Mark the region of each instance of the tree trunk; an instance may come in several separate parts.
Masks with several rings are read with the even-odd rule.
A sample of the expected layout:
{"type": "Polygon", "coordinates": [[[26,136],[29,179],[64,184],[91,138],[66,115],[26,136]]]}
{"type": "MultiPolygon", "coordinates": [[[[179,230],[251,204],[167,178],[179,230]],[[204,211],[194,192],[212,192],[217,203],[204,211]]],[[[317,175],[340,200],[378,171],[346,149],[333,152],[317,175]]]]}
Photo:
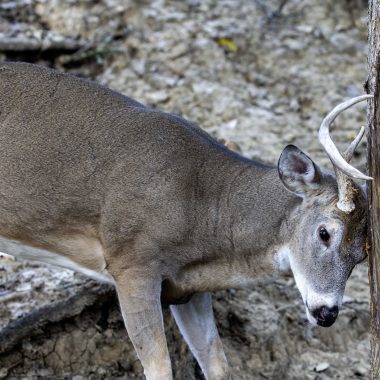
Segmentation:
{"type": "Polygon", "coordinates": [[[368,116],[368,156],[369,174],[375,179],[369,185],[369,242],[368,246],[369,250],[369,277],[371,296],[371,357],[372,379],[380,379],[380,306],[379,302],[380,290],[380,230],[379,226],[380,208],[380,113],[379,105],[380,63],[380,0],[371,0],[369,4],[369,22],[368,26],[369,34],[369,49],[368,58],[369,76],[366,84],[366,88],[369,93],[374,94],[374,101],[369,101],[368,116]]]}

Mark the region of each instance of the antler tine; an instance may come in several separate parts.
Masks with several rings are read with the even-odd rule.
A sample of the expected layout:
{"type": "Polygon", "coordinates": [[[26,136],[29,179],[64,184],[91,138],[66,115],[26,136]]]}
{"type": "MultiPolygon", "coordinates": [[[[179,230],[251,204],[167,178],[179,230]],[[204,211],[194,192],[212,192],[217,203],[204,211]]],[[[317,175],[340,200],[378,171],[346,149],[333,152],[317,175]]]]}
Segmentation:
{"type": "Polygon", "coordinates": [[[321,124],[318,135],[319,135],[319,140],[333,164],[337,168],[347,175],[354,178],[366,180],[372,180],[373,178],[366,175],[362,173],[358,170],[352,166],[344,159],[335,145],[332,140],[329,133],[329,128],[332,123],[338,115],[355,104],[368,99],[373,98],[373,95],[363,95],[358,97],[353,98],[342,103],[335,107],[324,119],[321,124]]]}
{"type": "Polygon", "coordinates": [[[356,137],[351,143],[344,153],[343,152],[342,156],[348,163],[350,161],[355,151],[361,140],[364,135],[365,131],[365,127],[363,126],[362,125],[360,131],[356,137]]]}
{"type": "MultiPolygon", "coordinates": [[[[340,210],[346,213],[350,213],[355,209],[354,196],[355,191],[352,185],[352,181],[341,171],[338,168],[334,167],[338,186],[339,198],[337,206],[340,210]]],[[[350,161],[356,148],[360,142],[364,134],[365,130],[364,126],[362,126],[359,133],[346,150],[341,156],[348,162],[350,161]]]]}

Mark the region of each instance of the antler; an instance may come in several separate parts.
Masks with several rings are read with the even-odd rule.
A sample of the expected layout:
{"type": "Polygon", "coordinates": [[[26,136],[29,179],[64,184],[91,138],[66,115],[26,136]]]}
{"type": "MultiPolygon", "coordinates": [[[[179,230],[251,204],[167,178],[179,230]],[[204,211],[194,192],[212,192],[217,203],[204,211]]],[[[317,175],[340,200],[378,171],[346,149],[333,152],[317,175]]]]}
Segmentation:
{"type": "Polygon", "coordinates": [[[331,138],[329,132],[329,128],[332,123],[340,113],[357,103],[374,97],[371,95],[363,95],[351,99],[344,102],[335,107],[324,119],[321,124],[318,135],[319,135],[319,140],[333,164],[337,179],[339,195],[339,199],[337,207],[344,212],[349,213],[354,210],[355,206],[353,201],[353,197],[355,192],[352,182],[349,177],[351,177],[366,180],[372,180],[373,178],[362,173],[348,163],[350,160],[356,148],[364,134],[364,127],[362,127],[358,135],[350,145],[343,155],[341,155],[331,138]]]}

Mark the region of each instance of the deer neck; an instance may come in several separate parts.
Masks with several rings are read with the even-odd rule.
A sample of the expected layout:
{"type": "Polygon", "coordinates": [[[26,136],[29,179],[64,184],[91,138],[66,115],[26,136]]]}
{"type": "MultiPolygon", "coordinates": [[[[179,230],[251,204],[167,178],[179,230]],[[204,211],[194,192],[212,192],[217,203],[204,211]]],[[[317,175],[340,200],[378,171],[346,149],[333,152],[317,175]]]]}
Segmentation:
{"type": "Polygon", "coordinates": [[[205,242],[202,248],[202,257],[190,263],[179,271],[177,279],[183,294],[244,286],[260,278],[271,275],[286,266],[281,260],[281,254],[286,248],[286,230],[292,210],[296,209],[300,202],[299,198],[293,195],[285,189],[280,180],[276,168],[257,167],[252,164],[243,163],[240,168],[235,168],[231,171],[236,175],[230,175],[228,180],[220,182],[213,180],[212,184],[221,190],[217,193],[212,191],[212,201],[207,213],[203,210],[202,218],[203,222],[199,220],[200,232],[196,240],[205,242]]]}
{"type": "Polygon", "coordinates": [[[209,243],[207,251],[221,259],[261,257],[266,255],[274,247],[286,244],[287,232],[293,213],[297,211],[301,203],[301,198],[286,190],[279,177],[277,168],[260,166],[250,162],[242,162],[239,168],[234,167],[227,179],[214,185],[220,188],[218,192],[211,192],[211,199],[207,204],[211,205],[206,214],[203,210],[203,216],[208,222],[208,226],[203,227],[208,234],[207,238],[201,239],[209,243]]]}

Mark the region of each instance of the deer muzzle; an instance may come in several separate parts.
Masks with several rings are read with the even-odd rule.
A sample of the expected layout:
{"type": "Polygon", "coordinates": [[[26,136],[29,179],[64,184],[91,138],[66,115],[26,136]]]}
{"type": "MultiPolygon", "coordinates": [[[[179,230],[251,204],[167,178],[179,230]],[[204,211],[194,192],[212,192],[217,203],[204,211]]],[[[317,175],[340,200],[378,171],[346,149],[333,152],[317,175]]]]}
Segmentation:
{"type": "Polygon", "coordinates": [[[310,311],[312,316],[315,318],[316,322],[319,326],[325,327],[329,327],[333,325],[336,320],[339,313],[339,309],[338,306],[329,307],[327,306],[321,306],[321,307],[314,309],[310,311]]]}

